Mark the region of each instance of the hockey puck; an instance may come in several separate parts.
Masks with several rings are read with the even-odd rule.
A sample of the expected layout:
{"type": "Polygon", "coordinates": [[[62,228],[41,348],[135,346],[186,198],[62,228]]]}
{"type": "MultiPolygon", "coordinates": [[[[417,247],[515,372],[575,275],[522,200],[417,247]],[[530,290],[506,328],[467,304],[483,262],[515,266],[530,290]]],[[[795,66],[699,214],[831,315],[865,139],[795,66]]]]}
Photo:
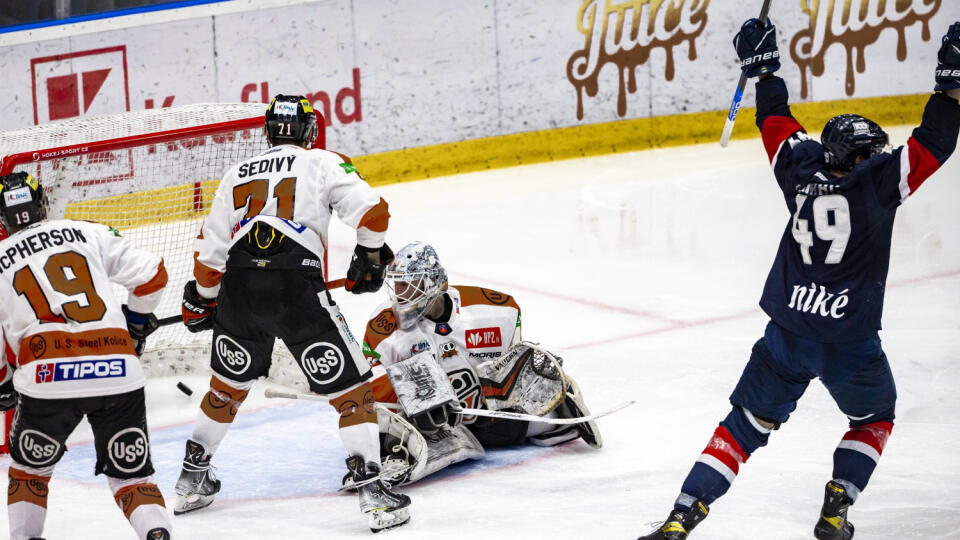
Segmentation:
{"type": "Polygon", "coordinates": [[[193,392],[189,387],[182,382],[178,382],[177,384],[177,388],[182,391],[182,392],[188,396],[191,396],[193,392]]]}

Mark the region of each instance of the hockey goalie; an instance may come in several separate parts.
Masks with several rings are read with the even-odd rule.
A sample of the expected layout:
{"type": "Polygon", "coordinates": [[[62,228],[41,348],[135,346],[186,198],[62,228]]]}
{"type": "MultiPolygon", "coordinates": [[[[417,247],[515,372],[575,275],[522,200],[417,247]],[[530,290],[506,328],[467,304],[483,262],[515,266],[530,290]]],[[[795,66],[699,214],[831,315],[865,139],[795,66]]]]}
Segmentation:
{"type": "Polygon", "coordinates": [[[389,266],[384,277],[391,300],[381,305],[367,325],[363,351],[373,367],[375,396],[380,405],[378,414],[384,475],[393,483],[408,484],[460,461],[482,457],[485,449],[526,444],[553,446],[580,438],[593,448],[600,448],[603,440],[594,421],[563,425],[463,415],[465,407],[518,412],[550,419],[589,416],[577,383],[564,372],[561,359],[538,345],[521,340],[521,316],[519,306],[510,295],[474,286],[448,286],[447,275],[433,247],[418,241],[403,247],[389,266]]]}

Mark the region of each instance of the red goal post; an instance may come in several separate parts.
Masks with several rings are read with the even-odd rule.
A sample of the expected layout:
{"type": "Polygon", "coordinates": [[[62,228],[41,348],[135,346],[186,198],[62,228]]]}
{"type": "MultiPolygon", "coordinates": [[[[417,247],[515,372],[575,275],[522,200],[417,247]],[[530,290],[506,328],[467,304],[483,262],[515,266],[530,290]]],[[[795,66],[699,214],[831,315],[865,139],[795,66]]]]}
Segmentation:
{"type": "MultiPolygon", "coordinates": [[[[135,245],[163,256],[170,279],[155,315],[162,319],[179,314],[183,286],[193,275],[193,242],[225,170],[236,163],[260,153],[268,147],[263,132],[265,103],[237,103],[233,104],[201,104],[137,111],[97,117],[81,117],[13,131],[0,132],[0,175],[25,170],[39,179],[49,198],[49,217],[92,220],[116,228],[135,245]]],[[[182,325],[174,324],[159,329],[149,339],[142,360],[148,376],[155,376],[208,371],[210,333],[190,334],[182,325]]],[[[290,384],[285,372],[291,367],[290,378],[300,373],[285,350],[278,346],[272,378],[290,384]]],[[[320,129],[314,148],[326,146],[323,117],[317,119],[320,129]]],[[[116,293],[123,300],[126,293],[118,287],[116,293]]],[[[0,227],[0,240],[6,235],[0,227]]]]}

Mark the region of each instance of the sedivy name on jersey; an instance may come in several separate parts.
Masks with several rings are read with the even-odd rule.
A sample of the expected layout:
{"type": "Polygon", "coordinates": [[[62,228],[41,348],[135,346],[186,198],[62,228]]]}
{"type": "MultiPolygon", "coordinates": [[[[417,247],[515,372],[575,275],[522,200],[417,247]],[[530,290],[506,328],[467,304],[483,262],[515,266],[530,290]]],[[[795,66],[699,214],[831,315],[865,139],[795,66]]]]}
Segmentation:
{"type": "Polygon", "coordinates": [[[259,160],[254,162],[245,163],[240,166],[238,172],[238,178],[244,178],[251,175],[278,172],[283,170],[290,171],[296,158],[294,155],[287,156],[273,157],[259,160]]]}
{"type": "Polygon", "coordinates": [[[81,229],[64,227],[64,228],[38,232],[25,237],[0,254],[0,274],[28,257],[44,250],[70,243],[79,242],[88,243],[81,229]]]}

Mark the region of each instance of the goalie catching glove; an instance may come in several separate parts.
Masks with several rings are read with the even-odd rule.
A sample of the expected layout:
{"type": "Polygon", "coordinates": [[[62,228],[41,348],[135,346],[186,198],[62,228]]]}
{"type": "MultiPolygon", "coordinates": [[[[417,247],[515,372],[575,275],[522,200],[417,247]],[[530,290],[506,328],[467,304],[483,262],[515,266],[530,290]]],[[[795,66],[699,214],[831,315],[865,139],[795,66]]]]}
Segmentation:
{"type": "Polygon", "coordinates": [[[127,305],[123,305],[122,310],[126,319],[129,333],[133,341],[134,348],[138,357],[141,356],[144,349],[147,337],[159,328],[159,323],[157,317],[151,313],[144,314],[128,310],[127,305]]]}
{"type": "Polygon", "coordinates": [[[191,280],[185,284],[182,302],[182,314],[183,322],[189,331],[194,333],[212,329],[213,325],[213,317],[215,313],[217,303],[216,299],[208,299],[199,294],[197,290],[197,285],[195,280],[191,280]]]}
{"type": "Polygon", "coordinates": [[[356,246],[347,272],[344,287],[354,294],[378,291],[383,283],[387,265],[394,260],[394,254],[387,244],[377,248],[368,248],[360,245],[356,246]]]}

